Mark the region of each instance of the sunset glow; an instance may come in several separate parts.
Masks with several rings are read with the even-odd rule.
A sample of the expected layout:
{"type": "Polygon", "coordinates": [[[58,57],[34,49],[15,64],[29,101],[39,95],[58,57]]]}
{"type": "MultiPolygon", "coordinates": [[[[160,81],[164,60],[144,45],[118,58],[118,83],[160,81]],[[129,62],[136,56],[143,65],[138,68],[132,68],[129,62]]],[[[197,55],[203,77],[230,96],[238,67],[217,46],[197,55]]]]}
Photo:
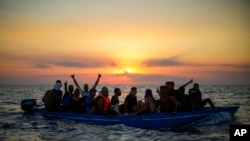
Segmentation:
{"type": "Polygon", "coordinates": [[[28,1],[8,1],[2,0],[0,6],[0,84],[49,84],[58,79],[71,81],[70,75],[75,74],[77,79],[82,83],[94,83],[98,73],[102,73],[101,84],[163,84],[170,79],[180,84],[184,83],[191,78],[198,82],[206,84],[250,84],[250,44],[249,39],[250,35],[249,2],[244,0],[234,1],[199,1],[195,0],[187,1],[163,0],[151,1],[119,1],[111,0],[106,2],[102,1],[28,1]]]}

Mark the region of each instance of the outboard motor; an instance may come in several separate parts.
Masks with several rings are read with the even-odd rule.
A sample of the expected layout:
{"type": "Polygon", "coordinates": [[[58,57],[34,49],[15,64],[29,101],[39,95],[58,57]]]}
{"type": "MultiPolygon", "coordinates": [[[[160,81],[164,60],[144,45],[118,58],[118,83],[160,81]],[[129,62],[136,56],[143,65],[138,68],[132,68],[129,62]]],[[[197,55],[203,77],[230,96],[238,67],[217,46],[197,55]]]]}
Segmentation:
{"type": "Polygon", "coordinates": [[[23,99],[21,102],[21,109],[27,113],[32,113],[33,111],[33,107],[37,106],[36,99],[23,99]]]}

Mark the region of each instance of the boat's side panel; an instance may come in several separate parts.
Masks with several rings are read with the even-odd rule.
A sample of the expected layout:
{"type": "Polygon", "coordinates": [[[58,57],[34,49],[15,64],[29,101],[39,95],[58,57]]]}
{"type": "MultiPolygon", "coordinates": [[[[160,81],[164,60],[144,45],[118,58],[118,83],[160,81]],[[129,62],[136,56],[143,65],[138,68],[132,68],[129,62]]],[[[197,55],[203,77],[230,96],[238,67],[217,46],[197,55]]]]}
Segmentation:
{"type": "Polygon", "coordinates": [[[169,113],[162,113],[143,115],[127,115],[115,116],[112,118],[108,118],[107,116],[103,115],[83,114],[79,114],[60,112],[47,112],[43,109],[35,109],[34,112],[39,115],[57,118],[75,120],[87,123],[95,124],[100,125],[108,125],[123,124],[129,126],[141,128],[166,128],[181,125],[188,123],[193,122],[204,117],[208,115],[215,114],[221,112],[227,112],[233,115],[237,110],[238,110],[239,106],[229,106],[227,107],[221,107],[214,110],[212,110],[208,108],[204,110],[200,111],[191,112],[169,113]]]}

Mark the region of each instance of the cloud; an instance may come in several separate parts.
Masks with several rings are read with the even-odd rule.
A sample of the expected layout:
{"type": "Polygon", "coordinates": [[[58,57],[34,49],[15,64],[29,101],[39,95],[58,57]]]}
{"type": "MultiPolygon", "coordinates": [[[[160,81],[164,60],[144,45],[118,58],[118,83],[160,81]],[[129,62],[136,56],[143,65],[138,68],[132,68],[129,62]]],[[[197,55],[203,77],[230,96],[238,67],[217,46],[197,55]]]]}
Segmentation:
{"type": "Polygon", "coordinates": [[[38,68],[43,69],[47,68],[51,68],[51,66],[47,64],[36,64],[35,67],[38,68]]]}
{"type": "Polygon", "coordinates": [[[179,60],[179,57],[182,55],[177,55],[172,57],[160,59],[148,59],[143,61],[141,66],[148,67],[164,67],[179,66],[183,66],[200,67],[227,67],[236,68],[245,69],[249,70],[250,68],[250,64],[246,63],[247,64],[239,64],[221,63],[198,63],[184,62],[179,60]]]}
{"type": "Polygon", "coordinates": [[[114,62],[109,60],[90,60],[78,61],[74,61],[71,60],[67,61],[54,61],[47,63],[49,62],[45,62],[41,63],[41,62],[35,65],[36,68],[50,68],[52,66],[70,67],[81,68],[90,68],[107,67],[115,67],[118,65],[114,62]]]}
{"type": "Polygon", "coordinates": [[[61,61],[54,64],[55,65],[66,67],[71,67],[86,68],[91,68],[106,67],[113,67],[117,65],[112,61],[107,61],[95,60],[87,61],[88,60],[80,62],[78,61],[61,61]]]}
{"type": "Polygon", "coordinates": [[[178,55],[176,55],[172,57],[160,59],[151,59],[145,60],[143,61],[142,66],[151,66],[155,67],[160,66],[177,66],[182,65],[184,64],[177,59],[182,55],[180,54],[178,55]]]}

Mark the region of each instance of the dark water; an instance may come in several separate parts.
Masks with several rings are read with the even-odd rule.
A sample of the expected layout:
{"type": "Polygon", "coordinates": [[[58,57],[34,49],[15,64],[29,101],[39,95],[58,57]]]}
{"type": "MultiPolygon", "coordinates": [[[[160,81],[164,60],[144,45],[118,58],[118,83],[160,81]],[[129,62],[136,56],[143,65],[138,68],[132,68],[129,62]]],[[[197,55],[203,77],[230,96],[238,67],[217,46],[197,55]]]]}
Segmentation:
{"type": "MultiPolygon", "coordinates": [[[[22,99],[34,98],[37,99],[38,104],[42,104],[41,99],[47,89],[51,89],[51,86],[38,85],[34,86],[26,86],[6,85],[4,86],[0,86],[0,140],[15,141],[15,140],[22,141],[29,141],[34,140],[38,141],[49,140],[71,141],[75,140],[112,141],[118,140],[125,141],[136,140],[141,141],[148,140],[152,141],[169,140],[211,140],[220,141],[229,140],[229,126],[231,123],[244,124],[250,124],[250,86],[244,85],[201,85],[200,87],[203,94],[203,98],[209,97],[212,99],[216,106],[231,105],[241,105],[234,117],[223,113],[218,114],[200,121],[181,127],[159,130],[150,130],[127,127],[123,125],[107,126],[103,126],[91,125],[68,120],[50,119],[36,115],[30,115],[24,114],[20,107],[20,103],[22,99]]],[[[150,88],[154,91],[157,86],[138,86],[138,95],[137,93],[138,100],[142,99],[146,89],[150,88]]],[[[129,86],[116,86],[121,88],[123,94],[120,98],[120,102],[123,102],[131,87],[129,86]]],[[[110,90],[110,96],[113,96],[113,90],[115,86],[109,86],[110,90]]],[[[156,93],[154,93],[156,99],[158,98],[156,93]]],[[[100,90],[101,86],[98,87],[100,90]]]]}

